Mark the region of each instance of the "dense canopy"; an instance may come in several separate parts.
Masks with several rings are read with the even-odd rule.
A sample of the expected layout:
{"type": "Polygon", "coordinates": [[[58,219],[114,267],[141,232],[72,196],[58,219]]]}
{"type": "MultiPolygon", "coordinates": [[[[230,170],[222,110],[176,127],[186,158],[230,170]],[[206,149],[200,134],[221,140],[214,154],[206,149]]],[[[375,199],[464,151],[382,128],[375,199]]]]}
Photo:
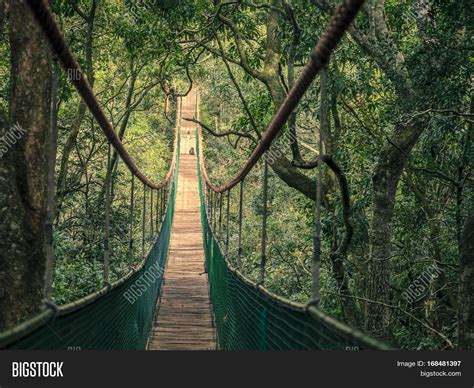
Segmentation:
{"type": "MultiPolygon", "coordinates": [[[[321,310],[382,340],[407,349],[472,348],[474,336],[473,270],[474,200],[472,163],[474,159],[473,33],[474,9],[469,0],[367,0],[328,64],[313,83],[268,154],[268,240],[265,285],[271,292],[305,304],[316,296],[321,310]],[[316,279],[313,264],[320,263],[316,279]]],[[[113,127],[142,171],[157,182],[166,175],[171,160],[177,103],[181,96],[198,92],[201,111],[182,118],[202,126],[207,167],[212,182],[220,186],[241,169],[302,70],[338,3],[332,0],[169,0],[165,1],[59,0],[51,3],[56,19],[113,127]]],[[[21,301],[13,307],[8,299],[0,299],[1,327],[8,328],[37,312],[46,291],[56,304],[68,303],[102,288],[105,184],[108,143],[68,79],[75,75],[62,72],[27,8],[22,0],[0,0],[0,134],[4,140],[14,126],[37,128],[26,147],[23,137],[16,146],[3,148],[0,160],[1,256],[33,257],[15,264],[31,276],[10,276],[11,267],[3,262],[7,285],[16,289],[10,298],[21,301]],[[40,227],[48,218],[53,231],[54,267],[35,246],[48,240],[48,228],[40,227]],[[48,171],[53,172],[55,208],[47,208],[48,171]],[[50,292],[43,275],[52,268],[50,292]],[[11,225],[17,219],[26,219],[17,229],[11,225]],[[47,162],[52,149],[54,165],[47,162]]],[[[261,260],[264,160],[245,179],[241,263],[238,248],[239,190],[231,190],[229,257],[249,279],[259,280],[261,260]]],[[[130,174],[115,152],[111,154],[111,281],[124,276],[128,271],[130,174]]],[[[132,227],[140,234],[142,217],[137,212],[132,227]]],[[[134,263],[143,258],[136,249],[134,263]]]]}

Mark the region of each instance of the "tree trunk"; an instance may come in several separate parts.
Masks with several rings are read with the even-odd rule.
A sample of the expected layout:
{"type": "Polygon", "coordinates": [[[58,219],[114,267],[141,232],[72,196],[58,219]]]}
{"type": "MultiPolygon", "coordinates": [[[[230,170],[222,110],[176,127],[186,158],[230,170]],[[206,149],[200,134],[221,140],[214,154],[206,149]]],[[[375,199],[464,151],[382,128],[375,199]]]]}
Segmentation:
{"type": "Polygon", "coordinates": [[[393,139],[384,146],[378,160],[373,177],[372,219],[369,240],[369,263],[367,281],[366,329],[373,335],[386,340],[390,339],[389,329],[390,321],[389,317],[390,311],[385,305],[390,303],[389,264],[391,249],[391,230],[397,186],[407,158],[422,132],[423,126],[420,121],[411,126],[404,126],[395,129],[393,139]]]}
{"type": "Polygon", "coordinates": [[[44,222],[46,213],[46,200],[47,156],[49,140],[48,136],[50,119],[51,67],[49,49],[25,2],[20,0],[9,0],[8,4],[11,63],[10,116],[8,120],[4,112],[0,112],[0,135],[4,136],[8,131],[14,131],[18,136],[15,144],[10,144],[0,161],[0,259],[0,277],[2,278],[0,294],[0,329],[8,328],[35,314],[40,310],[43,300],[45,257],[43,248],[45,240],[44,222]]]}
{"type": "Polygon", "coordinates": [[[388,304],[390,300],[389,295],[389,266],[391,231],[391,224],[393,215],[396,189],[402,170],[402,165],[392,167],[390,164],[378,163],[373,181],[372,221],[369,240],[370,248],[369,254],[370,258],[367,279],[367,299],[371,302],[368,302],[366,310],[366,328],[372,335],[386,340],[389,336],[389,310],[382,304],[388,304]]]}
{"type": "MultiPolygon", "coordinates": [[[[410,125],[396,127],[389,141],[382,149],[375,168],[373,178],[372,219],[369,240],[369,261],[367,279],[366,329],[373,335],[386,340],[390,339],[389,327],[390,323],[390,312],[386,305],[390,303],[390,272],[389,264],[391,245],[391,229],[397,186],[407,158],[422,132],[423,127],[422,122],[410,125]]],[[[371,40],[377,42],[376,47],[385,54],[381,57],[373,56],[393,84],[403,111],[410,113],[415,105],[416,98],[402,52],[398,49],[390,34],[384,13],[385,0],[370,0],[366,8],[370,24],[371,40]]],[[[376,48],[366,44],[367,39],[362,39],[359,32],[352,30],[353,37],[364,50],[371,52],[376,48]]]]}

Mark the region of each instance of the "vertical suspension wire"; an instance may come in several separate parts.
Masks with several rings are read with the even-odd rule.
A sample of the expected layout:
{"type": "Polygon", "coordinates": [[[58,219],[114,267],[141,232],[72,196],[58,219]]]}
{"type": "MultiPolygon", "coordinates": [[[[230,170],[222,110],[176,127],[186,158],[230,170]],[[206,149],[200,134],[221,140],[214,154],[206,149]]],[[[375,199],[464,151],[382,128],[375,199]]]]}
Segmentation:
{"type": "MultiPolygon", "coordinates": [[[[206,203],[206,214],[207,220],[206,218],[206,223],[209,227],[210,223],[211,217],[211,207],[210,190],[206,183],[204,179],[203,179],[205,190],[205,197],[204,199],[206,203]]],[[[208,228],[206,228],[206,243],[210,242],[209,241],[210,236],[209,235],[208,228]]]]}
{"type": "Polygon", "coordinates": [[[210,203],[209,208],[210,213],[209,217],[210,219],[211,229],[212,231],[213,225],[213,192],[209,187],[209,201],[210,203]]]}
{"type": "Polygon", "coordinates": [[[104,216],[105,220],[104,233],[104,250],[103,259],[104,269],[103,278],[105,285],[109,284],[109,278],[110,256],[109,246],[110,234],[110,197],[111,161],[111,145],[108,141],[107,158],[106,176],[105,183],[105,212],[104,216]]]}
{"type": "Polygon", "coordinates": [[[182,124],[182,96],[180,96],[179,105],[179,128],[181,128],[182,124]]]}
{"type": "Polygon", "coordinates": [[[312,272],[312,284],[311,291],[312,303],[319,304],[320,298],[320,274],[321,252],[321,213],[322,191],[322,169],[323,141],[324,129],[327,129],[328,121],[328,116],[327,106],[324,102],[327,98],[327,80],[328,78],[327,67],[324,67],[321,72],[321,88],[320,92],[321,96],[320,113],[320,127],[318,143],[318,148],[319,156],[317,160],[317,180],[316,195],[315,214],[313,238],[312,272]]]}
{"type": "Polygon", "coordinates": [[[218,228],[219,234],[218,234],[221,239],[222,235],[222,217],[223,199],[223,193],[221,193],[218,195],[219,199],[219,224],[218,228]]]}
{"type": "Polygon", "coordinates": [[[171,192],[172,188],[171,182],[167,182],[167,196],[166,194],[167,205],[169,205],[170,197],[171,192]]]}
{"type": "Polygon", "coordinates": [[[266,151],[264,155],[264,162],[263,185],[263,213],[262,228],[261,251],[261,258],[260,273],[259,284],[263,284],[265,277],[267,257],[267,229],[268,207],[268,151],[266,151]]]}
{"type": "Polygon", "coordinates": [[[146,186],[147,185],[143,184],[143,199],[142,218],[142,258],[145,258],[145,243],[146,223],[146,186]]]}
{"type": "Polygon", "coordinates": [[[217,219],[218,204],[218,193],[215,193],[214,191],[213,198],[214,198],[213,203],[213,224],[214,234],[216,234],[217,226],[218,217],[217,219]]]}
{"type": "Polygon", "coordinates": [[[228,190],[227,193],[227,197],[226,220],[226,234],[225,253],[226,257],[228,257],[229,251],[229,246],[230,230],[229,226],[230,206],[230,190],[228,190]]]}
{"type": "Polygon", "coordinates": [[[162,203],[161,201],[162,209],[162,216],[161,221],[162,223],[165,219],[165,188],[163,185],[163,188],[161,190],[161,195],[162,203]]]}
{"type": "Polygon", "coordinates": [[[150,189],[150,241],[153,241],[154,239],[154,226],[153,209],[154,205],[153,200],[153,194],[154,190],[152,189],[150,189]]]}
{"type": "Polygon", "coordinates": [[[239,269],[241,267],[242,245],[242,233],[243,211],[243,197],[244,181],[243,179],[240,183],[239,204],[239,215],[238,236],[238,244],[237,265],[239,269]]]}
{"type": "Polygon", "coordinates": [[[135,176],[132,172],[131,187],[130,203],[129,216],[129,249],[128,256],[129,266],[130,270],[133,264],[133,254],[134,238],[133,234],[134,230],[134,209],[135,203],[134,199],[135,183],[135,176]]]}
{"type": "Polygon", "coordinates": [[[159,202],[160,192],[158,189],[156,192],[155,217],[155,231],[158,238],[158,236],[160,231],[160,227],[159,208],[159,202]]]}
{"type": "Polygon", "coordinates": [[[212,230],[212,192],[209,187],[208,192],[209,192],[208,199],[209,205],[208,203],[209,222],[212,230]]]}
{"type": "Polygon", "coordinates": [[[166,213],[166,183],[162,188],[162,221],[164,221],[166,213]]]}
{"type": "Polygon", "coordinates": [[[321,245],[321,202],[322,192],[321,188],[322,178],[322,162],[321,143],[319,146],[319,157],[317,163],[318,172],[317,177],[316,199],[315,212],[315,219],[313,239],[312,272],[312,291],[311,291],[313,303],[319,303],[320,299],[320,267],[321,245]]]}
{"type": "Polygon", "coordinates": [[[165,185],[163,187],[163,219],[165,218],[167,202],[166,201],[166,182],[165,185]]]}
{"type": "Polygon", "coordinates": [[[160,222],[163,222],[164,216],[164,190],[163,186],[160,190],[160,222]]]}
{"type": "Polygon", "coordinates": [[[207,182],[205,186],[206,190],[206,197],[205,197],[207,204],[206,202],[206,206],[207,216],[210,221],[211,217],[211,194],[210,189],[207,185],[207,182]]]}

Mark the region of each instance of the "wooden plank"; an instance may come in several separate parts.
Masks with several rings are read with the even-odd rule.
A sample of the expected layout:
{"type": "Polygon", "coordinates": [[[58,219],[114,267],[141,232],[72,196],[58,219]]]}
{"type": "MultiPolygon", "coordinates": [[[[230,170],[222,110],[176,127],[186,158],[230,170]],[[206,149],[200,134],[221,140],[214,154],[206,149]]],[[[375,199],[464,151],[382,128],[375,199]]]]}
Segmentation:
{"type": "MultiPolygon", "coordinates": [[[[195,133],[194,126],[183,126],[181,132],[181,151],[178,175],[178,188],[175,203],[175,212],[172,229],[169,256],[160,298],[157,307],[157,315],[155,319],[155,325],[150,336],[148,350],[211,350],[216,349],[216,337],[208,291],[208,280],[204,270],[204,256],[200,215],[200,206],[198,189],[197,162],[196,155],[187,155],[191,147],[195,148],[195,133]]],[[[187,98],[183,98],[183,110],[193,112],[195,102],[187,98]]]]}

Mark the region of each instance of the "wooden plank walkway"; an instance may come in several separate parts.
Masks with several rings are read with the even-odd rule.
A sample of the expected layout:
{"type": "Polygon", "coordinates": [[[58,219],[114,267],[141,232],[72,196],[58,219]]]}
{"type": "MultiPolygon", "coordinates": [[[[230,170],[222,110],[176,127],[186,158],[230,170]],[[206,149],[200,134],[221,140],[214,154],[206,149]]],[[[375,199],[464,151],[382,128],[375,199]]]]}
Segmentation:
{"type": "MultiPolygon", "coordinates": [[[[154,327],[148,346],[148,350],[216,350],[216,337],[212,317],[209,297],[207,276],[204,272],[204,257],[198,186],[197,167],[197,155],[188,155],[191,147],[195,148],[195,135],[193,127],[185,127],[187,121],[183,121],[181,132],[181,151],[179,169],[178,185],[168,261],[161,294],[158,304],[154,327]]],[[[183,99],[183,117],[191,117],[194,110],[194,101],[193,96],[183,99]]]]}

